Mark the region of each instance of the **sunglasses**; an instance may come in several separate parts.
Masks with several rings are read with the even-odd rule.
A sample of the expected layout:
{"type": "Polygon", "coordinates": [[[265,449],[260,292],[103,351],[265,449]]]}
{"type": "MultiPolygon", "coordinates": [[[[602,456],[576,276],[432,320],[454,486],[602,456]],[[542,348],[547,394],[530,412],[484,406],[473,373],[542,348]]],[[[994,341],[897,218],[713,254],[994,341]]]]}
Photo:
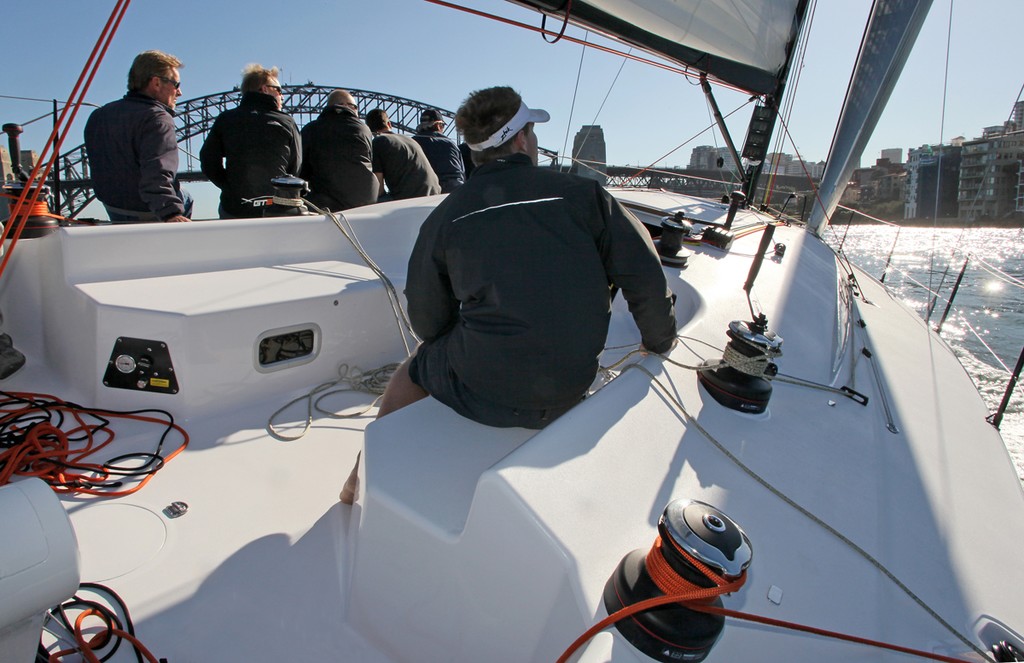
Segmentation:
{"type": "Polygon", "coordinates": [[[176,80],[161,76],[155,76],[160,80],[172,85],[176,90],[180,89],[181,82],[176,80]]]}

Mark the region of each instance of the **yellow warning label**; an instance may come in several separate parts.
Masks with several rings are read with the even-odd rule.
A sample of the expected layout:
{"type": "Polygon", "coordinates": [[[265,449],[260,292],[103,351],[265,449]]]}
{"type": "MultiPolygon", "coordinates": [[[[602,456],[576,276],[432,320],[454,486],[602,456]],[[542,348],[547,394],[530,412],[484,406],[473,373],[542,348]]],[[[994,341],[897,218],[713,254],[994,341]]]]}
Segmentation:
{"type": "Polygon", "coordinates": [[[154,387],[161,388],[169,388],[171,382],[167,379],[158,378],[152,377],[154,378],[150,378],[150,385],[154,387]]]}

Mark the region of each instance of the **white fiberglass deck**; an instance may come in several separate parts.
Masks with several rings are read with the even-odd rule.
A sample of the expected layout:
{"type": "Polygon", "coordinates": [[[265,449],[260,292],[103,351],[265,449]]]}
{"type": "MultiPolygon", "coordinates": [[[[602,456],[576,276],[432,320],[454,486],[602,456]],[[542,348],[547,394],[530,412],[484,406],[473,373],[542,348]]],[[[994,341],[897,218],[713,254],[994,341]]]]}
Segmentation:
{"type": "MultiPolygon", "coordinates": [[[[925,604],[971,641],[1018,640],[1024,613],[1014,590],[1024,584],[1012,549],[978,542],[1024,540],[1024,497],[997,434],[982,424],[985,407],[948,349],[877,284],[861,275],[862,298],[850,297],[833,255],[798,229],[778,228],[775,239],[789,247],[782,261],[766,260],[753,291],[772,328],[785,338],[780,372],[821,384],[849,386],[870,397],[867,406],[828,392],[776,381],[768,412],[753,416],[722,408],[698,384],[692,366],[720,357],[729,321],[750,317],[742,288],[760,233],[738,239],[729,252],[698,246],[686,270],[666,270],[677,299],[680,341],[667,362],[651,355],[622,374],[544,431],[495,430],[466,421],[430,398],[372,424],[374,411],[344,420],[319,415],[302,438],[284,441],[267,434],[266,421],[287,401],[334,377],[343,362],[367,370],[402,359],[405,351],[384,293],[330,223],[319,217],[202,224],[192,227],[79,229],[28,245],[11,281],[0,283],[6,326],[30,362],[0,389],[49,391],[91,405],[178,408],[192,444],[138,493],[118,499],[64,498],[79,540],[83,578],[116,588],[130,607],[140,639],[159,657],[180,662],[313,660],[380,661],[550,661],[604,612],[601,595],[606,580],[624,554],[651,545],[662,508],[678,496],[710,502],[732,516],[753,540],[753,560],[744,589],[725,599],[727,607],[961,657],[968,648],[849,544],[854,543],[900,579],[925,604]],[[164,330],[180,335],[184,390],[174,396],[107,389],[97,383],[112,337],[164,330]],[[264,329],[312,321],[321,326],[324,341],[314,362],[264,374],[252,366],[253,339],[264,329]],[[97,268],[85,254],[100,241],[116,246],[162,246],[165,257],[97,268]],[[341,485],[363,447],[360,501],[350,510],[336,502],[341,485]],[[37,311],[13,293],[46,263],[37,311]],[[189,504],[187,514],[169,519],[162,510],[176,500],[189,504]],[[203,238],[193,268],[178,254],[203,238]],[[835,529],[831,532],[792,504],[796,503],[835,529]],[[150,304],[129,294],[155,293],[150,304]]],[[[708,661],[905,660],[902,656],[730,620],[708,661]]],[[[351,217],[361,242],[398,284],[424,207],[400,205],[369,207],[351,217]]],[[[621,299],[615,303],[605,365],[617,360],[640,340],[621,299]]],[[[613,631],[595,637],[577,661],[646,660],[613,631]]],[[[321,405],[332,411],[354,411],[372,402],[368,393],[330,395],[321,405]]],[[[150,445],[152,431],[133,426],[118,434],[119,451],[150,445]]],[[[300,433],[306,406],[298,403],[276,420],[285,434],[300,433]]],[[[649,207],[697,204],[668,194],[637,194],[649,207]]]]}

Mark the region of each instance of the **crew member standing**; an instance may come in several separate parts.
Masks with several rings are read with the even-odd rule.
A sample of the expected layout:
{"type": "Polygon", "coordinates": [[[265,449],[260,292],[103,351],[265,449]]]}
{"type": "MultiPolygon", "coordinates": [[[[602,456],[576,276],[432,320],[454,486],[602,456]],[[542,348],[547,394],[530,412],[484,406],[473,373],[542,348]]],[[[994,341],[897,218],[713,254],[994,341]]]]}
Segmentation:
{"type": "Polygon", "coordinates": [[[305,125],[301,132],[303,156],[301,177],[309,182],[311,193],[306,197],[315,205],[335,211],[371,204],[377,201],[378,182],[372,171],[372,134],[366,125],[359,120],[356,101],[349,91],[339,89],[331,92],[319,117],[305,125]]]}
{"type": "Polygon", "coordinates": [[[151,49],[136,56],[128,73],[128,92],[122,99],[107,104],[91,113],[83,132],[95,192],[112,223],[130,223],[155,221],[190,222],[193,198],[181,187],[177,177],[179,160],[175,127],[173,117],[176,100],[181,95],[179,70],[183,65],[175,56],[151,49]]]}
{"type": "Polygon", "coordinates": [[[242,97],[238,107],[224,111],[216,119],[200,151],[201,170],[221,190],[219,214],[221,218],[253,217],[263,215],[253,203],[253,199],[274,195],[271,179],[283,176],[297,176],[302,164],[301,138],[294,120],[282,110],[282,89],[278,76],[279,68],[268,69],[253,63],[244,69],[241,85],[242,97]]]}

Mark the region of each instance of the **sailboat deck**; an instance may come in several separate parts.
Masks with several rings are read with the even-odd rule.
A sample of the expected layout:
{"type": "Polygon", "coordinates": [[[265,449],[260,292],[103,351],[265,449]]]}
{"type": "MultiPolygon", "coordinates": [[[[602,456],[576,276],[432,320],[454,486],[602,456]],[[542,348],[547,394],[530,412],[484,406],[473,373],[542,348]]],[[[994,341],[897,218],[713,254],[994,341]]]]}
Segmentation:
{"type": "MultiPolygon", "coordinates": [[[[743,288],[760,233],[739,238],[729,251],[696,245],[687,269],[666,269],[677,298],[680,342],[668,358],[631,356],[589,398],[543,431],[493,430],[464,420],[430,398],[373,423],[372,394],[351,391],[323,397],[307,431],[305,400],[275,415],[283,405],[338,375],[340,364],[371,370],[403,358],[402,344],[383,289],[352,254],[323,259],[321,242],[312,242],[309,260],[289,254],[277,264],[263,249],[235,259],[219,291],[166,265],[125,278],[92,274],[78,284],[50,278],[47,317],[75,314],[79,299],[118,311],[131,286],[155,285],[176,317],[190,322],[219,317],[221,335],[188,337],[204,347],[210,372],[188,351],[179,370],[208,382],[199,395],[134,394],[97,385],[99,366],[92,357],[80,376],[51,361],[68,354],[80,333],[67,317],[36,345],[27,342],[29,364],[4,387],[47,390],[86,404],[162,407],[177,412],[191,445],[134,495],[113,499],[63,498],[79,537],[83,580],[103,582],[122,594],[132,613],[141,640],[172,661],[338,659],[369,661],[553,661],[576,636],[604,614],[601,593],[611,571],[626,552],[652,545],[661,509],[677,496],[710,502],[734,518],[753,541],[754,557],[745,588],[726,599],[726,607],[956,655],[966,648],[875,565],[883,565],[961,634],[1010,637],[1020,609],[995,574],[971,574],[969,569],[1013,567],[1011,551],[977,541],[1024,539],[1023,497],[997,433],[976,433],[985,408],[965,378],[940,396],[916,387],[964,376],[952,353],[878,285],[860,274],[863,297],[844,304],[845,276],[827,247],[798,229],[781,227],[775,239],[788,245],[783,259],[765,261],[752,293],[784,340],[780,372],[825,386],[849,386],[870,398],[867,406],[822,389],[776,381],[767,413],[752,415],[722,408],[698,384],[693,366],[720,358],[729,321],[750,315],[743,288]],[[315,361],[266,374],[252,369],[252,317],[262,298],[273,325],[289,326],[329,308],[333,317],[321,319],[325,342],[315,361]],[[336,501],[345,478],[363,449],[360,500],[350,509],[336,501]],[[1009,505],[999,519],[976,517],[994,504],[1009,505]],[[189,505],[185,514],[173,519],[163,511],[175,501],[189,505]],[[302,286],[294,302],[286,297],[294,277],[302,286]],[[899,432],[889,432],[886,405],[899,432]],[[331,292],[343,283],[336,307],[331,292]]],[[[764,660],[792,660],[792,653],[838,661],[903,660],[855,646],[729,621],[712,660],[741,660],[755,649],[764,660]]],[[[418,216],[400,205],[353,218],[359,240],[414,236],[418,216]]],[[[603,365],[612,365],[640,341],[623,300],[616,298],[603,365]]],[[[607,632],[590,642],[582,660],[643,660],[623,641],[607,632]]],[[[153,432],[133,423],[120,432],[111,455],[151,447],[153,432]]],[[[112,313],[104,336],[136,334],[135,321],[112,313]]],[[[36,257],[86,236],[68,232],[36,244],[36,257]]],[[[379,261],[399,275],[402,249],[386,241],[379,261]]],[[[287,219],[261,229],[279,233],[287,219]]],[[[295,228],[326,221],[303,218],[295,228]]],[[[207,229],[168,229],[186,235],[207,229]]]]}

